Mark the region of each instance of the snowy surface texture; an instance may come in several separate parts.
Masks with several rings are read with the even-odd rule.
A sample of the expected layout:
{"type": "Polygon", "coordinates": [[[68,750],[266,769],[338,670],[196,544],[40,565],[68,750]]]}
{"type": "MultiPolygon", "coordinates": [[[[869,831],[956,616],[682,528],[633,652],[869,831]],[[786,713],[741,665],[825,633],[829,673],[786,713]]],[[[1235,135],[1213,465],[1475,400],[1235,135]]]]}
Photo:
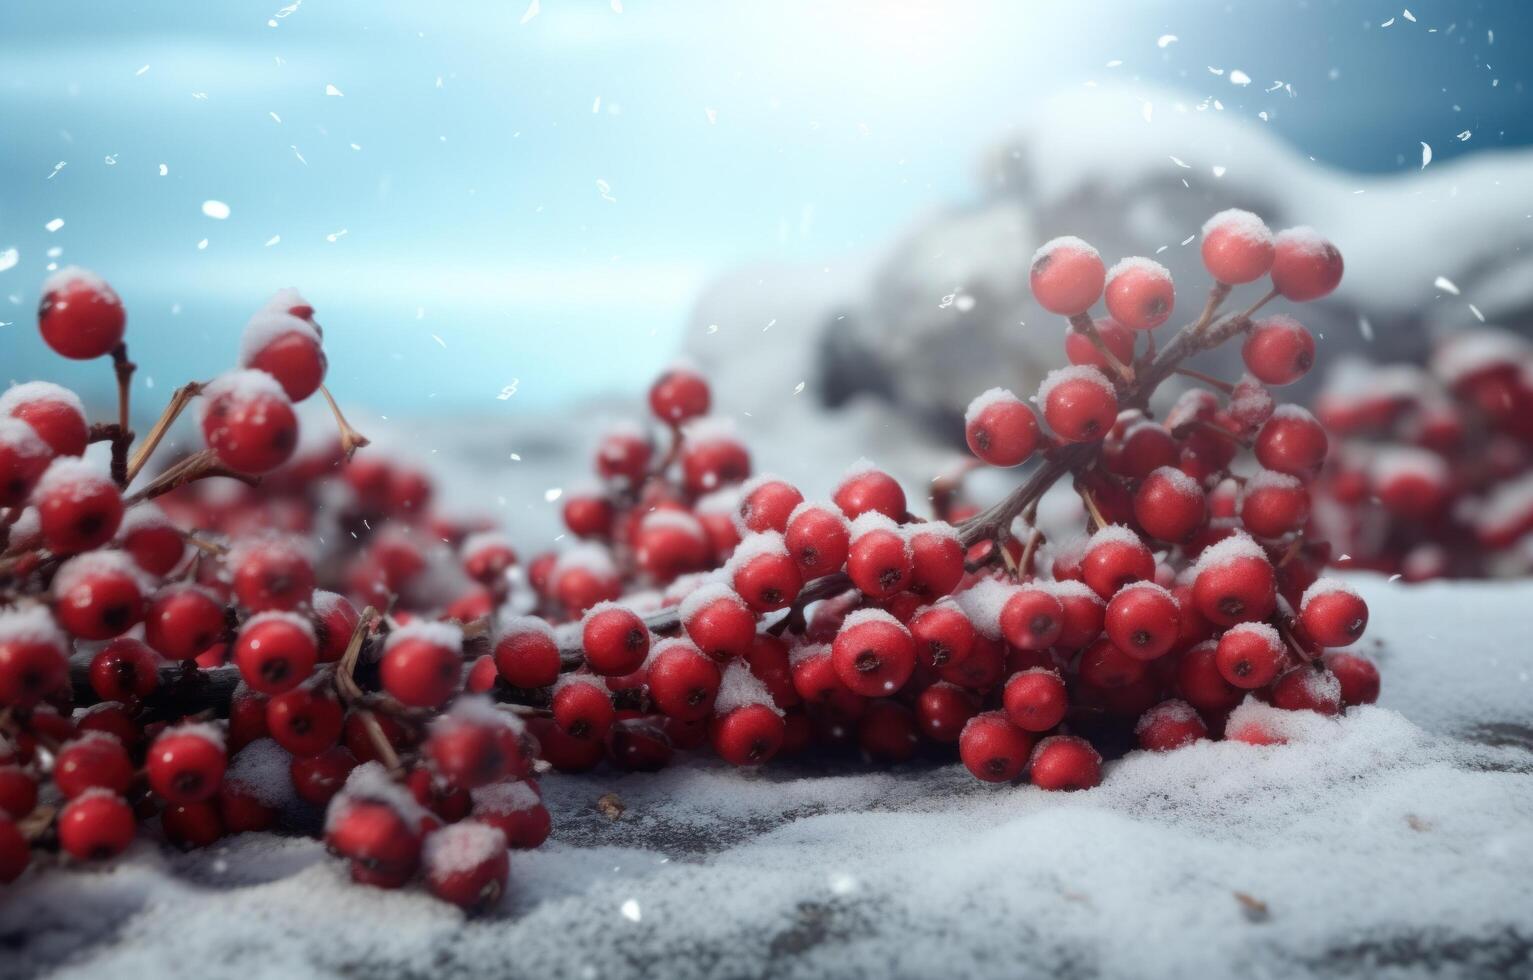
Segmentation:
{"type": "Polygon", "coordinates": [[[0,896],[0,975],[261,977],[326,975],[578,977],[669,976],[1315,976],[1529,975],[1533,953],[1533,658],[1524,627],[1533,584],[1401,586],[1361,577],[1354,580],[1374,608],[1367,649],[1378,656],[1386,680],[1382,707],[1357,710],[1332,728],[1330,741],[1273,747],[1204,743],[1169,755],[1132,754],[1109,765],[1103,786],[1077,795],[979,784],[955,765],[873,773],[848,764],[836,770],[743,772],[712,763],[685,764],[659,775],[549,776],[543,786],[557,826],[542,850],[512,854],[510,892],[497,916],[474,922],[418,891],[389,893],[349,886],[342,867],[312,841],[249,834],[189,856],[143,843],[104,869],[34,871],[0,896]],[[627,805],[620,819],[608,820],[593,804],[612,791],[627,805]]]}

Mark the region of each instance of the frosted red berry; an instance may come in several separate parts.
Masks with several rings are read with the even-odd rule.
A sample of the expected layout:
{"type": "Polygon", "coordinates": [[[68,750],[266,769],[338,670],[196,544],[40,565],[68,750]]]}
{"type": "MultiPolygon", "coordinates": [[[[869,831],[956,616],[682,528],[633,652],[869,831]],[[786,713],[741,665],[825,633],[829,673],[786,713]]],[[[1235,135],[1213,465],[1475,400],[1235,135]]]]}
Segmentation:
{"type": "Polygon", "coordinates": [[[1174,597],[1165,588],[1150,582],[1141,582],[1128,585],[1119,590],[1108,603],[1104,619],[1107,636],[1122,652],[1138,660],[1156,659],[1171,650],[1180,633],[1180,608],[1174,597]]]}
{"type": "Polygon", "coordinates": [[[1034,668],[1016,673],[1007,681],[1003,693],[1003,705],[1006,716],[1014,725],[1028,732],[1043,732],[1054,728],[1065,718],[1069,705],[1066,687],[1058,672],[1041,668],[1034,668]]]}
{"type": "Polygon", "coordinates": [[[315,590],[315,572],[306,546],[297,540],[283,537],[261,537],[237,543],[230,551],[228,562],[233,571],[234,594],[242,605],[254,612],[295,610],[312,598],[315,590]]]}
{"type": "Polygon", "coordinates": [[[839,679],[850,690],[865,697],[890,696],[903,687],[915,668],[916,648],[909,630],[885,612],[870,610],[848,617],[832,644],[832,661],[839,679]]]}
{"type": "Polygon", "coordinates": [[[781,479],[758,477],[747,484],[743,489],[737,513],[744,532],[776,531],[780,533],[787,531],[789,519],[797,507],[804,502],[803,494],[794,486],[781,479]]]}
{"type": "Polygon", "coordinates": [[[795,509],[791,516],[784,535],[785,545],[800,568],[804,580],[814,579],[838,570],[845,564],[849,551],[849,529],[845,516],[822,505],[805,505],[795,509]]]}
{"type": "Polygon", "coordinates": [[[184,804],[210,799],[217,791],[224,777],[227,761],[221,738],[206,726],[188,725],[168,730],[157,738],[148,751],[145,767],[150,787],[167,802],[184,804]]]}
{"type": "Polygon", "coordinates": [[[54,784],[65,798],[72,799],[91,789],[102,789],[119,796],[126,796],[134,777],[133,762],[122,745],[115,737],[99,732],[91,732],[61,747],[55,757],[53,772],[54,784]]]}
{"type": "Polygon", "coordinates": [[[1030,269],[1030,286],[1035,299],[1049,312],[1069,317],[1085,313],[1101,297],[1106,277],[1105,265],[1096,250],[1081,239],[1067,236],[1051,240],[1038,249],[1033,258],[1030,269]]]}
{"type": "Polygon", "coordinates": [[[59,813],[56,826],[60,847],[76,860],[105,860],[118,856],[133,842],[136,826],[133,811],[123,799],[106,791],[86,792],[67,803],[59,813]]]}
{"type": "Polygon", "coordinates": [[[959,756],[966,768],[978,779],[988,782],[1009,782],[1020,776],[1027,764],[1033,745],[1032,735],[1013,724],[1002,711],[990,711],[973,716],[963,728],[959,738],[959,756]]]}
{"type": "Polygon", "coordinates": [[[1232,627],[1219,638],[1216,652],[1215,661],[1221,675],[1233,686],[1249,690],[1266,687],[1286,665],[1286,647],[1276,629],[1265,623],[1241,623],[1232,627]]]}
{"type": "Polygon", "coordinates": [[[54,453],[29,424],[18,419],[0,416],[0,507],[25,506],[38,480],[48,468],[54,453]]]}
{"type": "Polygon", "coordinates": [[[915,595],[928,599],[936,598],[952,593],[959,585],[965,575],[965,553],[956,529],[942,522],[932,521],[904,528],[910,546],[912,571],[908,589],[915,595]]]}
{"type": "Polygon", "coordinates": [[[431,623],[408,627],[393,632],[385,644],[380,674],[384,689],[406,706],[439,708],[459,689],[462,677],[462,635],[456,627],[440,623],[431,623]]]}
{"type": "Polygon", "coordinates": [[[219,640],[225,628],[225,610],[223,604],[199,587],[188,585],[172,585],[163,589],[150,599],[144,619],[146,643],[168,660],[192,660],[219,640]]]}
{"type": "Polygon", "coordinates": [[[999,620],[1001,632],[1012,646],[1025,650],[1040,650],[1048,648],[1058,641],[1064,624],[1064,610],[1058,598],[1049,592],[1033,587],[1024,587],[1011,594],[1002,607],[999,620]]]}
{"type": "Polygon", "coordinates": [[[277,380],[287,397],[294,403],[303,401],[316,392],[324,381],[328,365],[319,333],[311,322],[288,313],[267,310],[257,313],[247,324],[242,338],[239,362],[242,367],[263,371],[277,380]]]}
{"type": "Polygon", "coordinates": [[[557,680],[561,665],[560,653],[552,630],[541,620],[528,617],[514,620],[506,624],[494,648],[494,660],[500,675],[508,685],[518,688],[530,688],[545,687],[557,680]]]}
{"type": "Polygon", "coordinates": [[[1040,741],[1032,753],[1029,768],[1029,780],[1041,789],[1055,791],[1071,791],[1088,789],[1100,784],[1102,760],[1094,747],[1086,740],[1076,736],[1053,736],[1040,741]]]}
{"type": "Polygon", "coordinates": [[[0,706],[27,709],[68,684],[67,639],[54,624],[46,609],[40,606],[0,613],[0,706]]]}
{"type": "Polygon", "coordinates": [[[1264,470],[1248,478],[1239,503],[1239,515],[1242,523],[1253,535],[1263,538],[1276,538],[1299,529],[1308,518],[1310,509],[1310,495],[1303,483],[1293,476],[1264,470]]]}
{"type": "Polygon", "coordinates": [[[1206,495],[1197,481],[1172,466],[1161,466],[1147,475],[1135,493],[1133,507],[1135,519],[1148,535],[1159,540],[1175,543],[1183,542],[1205,523],[1208,515],[1206,495]]]}
{"type": "Polygon", "coordinates": [[[708,413],[712,401],[708,382],[697,371],[683,367],[675,367],[663,373],[652,386],[649,393],[649,404],[655,416],[670,425],[677,425],[708,413]]]}
{"type": "Polygon", "coordinates": [[[1368,605],[1354,590],[1337,579],[1321,579],[1307,589],[1299,605],[1299,623],[1306,637],[1322,647],[1337,647],[1349,645],[1359,639],[1365,632],[1368,620],[1368,605]]]}
{"type": "Polygon", "coordinates": [[[1270,696],[1272,705],[1285,710],[1311,710],[1326,715],[1337,715],[1342,708],[1341,687],[1338,678],[1321,664],[1297,666],[1279,677],[1272,687],[1270,696]]]}
{"type": "Polygon", "coordinates": [[[1122,260],[1107,273],[1105,295],[1108,312],[1116,322],[1132,330],[1150,330],[1164,324],[1174,310],[1175,292],[1171,275],[1163,265],[1148,258],[1137,257],[1122,260]]]}
{"type": "Polygon", "coordinates": [[[909,586],[913,569],[910,549],[904,537],[892,523],[868,524],[869,518],[865,516],[854,523],[852,538],[847,561],[847,572],[854,585],[865,594],[875,599],[887,598],[909,586]]]}
{"type": "Polygon", "coordinates": [[[688,637],[698,649],[719,663],[749,654],[756,637],[756,616],[734,592],[721,583],[699,589],[684,600],[680,610],[680,622],[688,637]]]}
{"type": "Polygon", "coordinates": [[[1139,683],[1145,678],[1147,669],[1145,661],[1125,652],[1109,639],[1105,637],[1087,647],[1081,654],[1077,667],[1077,675],[1082,683],[1104,690],[1130,687],[1139,683]]]}
{"type": "Polygon", "coordinates": [[[423,847],[422,860],[427,888],[435,896],[471,913],[496,907],[505,891],[509,872],[506,838],[498,828],[471,821],[445,827],[428,836],[423,847]]]}
{"type": "Polygon", "coordinates": [[[35,381],[11,387],[0,396],[0,413],[27,423],[56,456],[79,456],[83,454],[89,439],[89,428],[81,401],[74,392],[49,382],[35,381]]]}
{"type": "Polygon", "coordinates": [[[33,500],[37,509],[43,542],[48,549],[58,555],[70,555],[97,548],[111,540],[116,533],[125,513],[121,492],[105,472],[84,461],[71,458],[62,458],[54,461],[34,487],[33,500]]]}
{"type": "MultiPolygon", "coordinates": [[[[1096,332],[1103,345],[1123,364],[1133,361],[1136,333],[1111,318],[1100,318],[1093,321],[1096,332]]],[[[1067,360],[1073,365],[1093,366],[1105,370],[1110,367],[1110,362],[1084,332],[1073,324],[1067,329],[1065,341],[1065,352],[1067,360]]]]}
{"type": "Polygon", "coordinates": [[[1373,663],[1362,656],[1350,652],[1336,651],[1325,654],[1323,661],[1325,666],[1338,680],[1341,703],[1347,707],[1376,702],[1379,696],[1381,684],[1379,671],[1373,663]]]}
{"type": "Polygon", "coordinates": [[[1212,216],[1203,227],[1202,258],[1206,268],[1216,281],[1228,285],[1241,285],[1262,278],[1271,269],[1275,254],[1274,237],[1262,219],[1249,211],[1230,209],[1212,216]]]}
{"type": "Polygon", "coordinates": [[[1195,709],[1184,701],[1173,699],[1159,703],[1145,712],[1136,723],[1135,732],[1140,747],[1148,751],[1161,752],[1175,750],[1207,737],[1207,726],[1195,709]]]}
{"type": "Polygon", "coordinates": [[[223,464],[241,473],[259,475],[270,471],[286,462],[292,455],[298,441],[298,422],[288,397],[276,379],[263,371],[246,369],[227,373],[208,385],[203,392],[204,404],[201,426],[206,443],[223,464]]]}
{"type": "Polygon", "coordinates": [[[785,722],[778,712],[764,704],[747,704],[733,709],[715,721],[710,732],[712,744],[717,754],[727,762],[739,766],[751,766],[763,764],[775,756],[781,747],[786,733],[785,722]]]}
{"type": "Polygon", "coordinates": [[[1124,585],[1141,580],[1153,580],[1155,573],[1155,561],[1150,549],[1131,531],[1119,525],[1110,525],[1095,533],[1089,541],[1081,560],[1082,579],[1104,600],[1110,600],[1124,585]]]}
{"type": "Polygon", "coordinates": [[[1315,357],[1315,340],[1305,327],[1293,318],[1279,314],[1257,321],[1246,338],[1242,348],[1242,357],[1248,371],[1265,384],[1280,386],[1289,384],[1304,376],[1313,365],[1315,357]]]}
{"type": "Polygon", "coordinates": [[[642,665],[650,649],[649,631],[643,620],[630,610],[620,606],[604,605],[592,609],[584,618],[582,624],[582,646],[587,664],[594,672],[606,676],[620,676],[632,673],[642,665]]]}
{"type": "Polygon", "coordinates": [[[927,737],[939,743],[957,743],[965,724],[978,712],[978,704],[973,694],[955,685],[944,682],[938,682],[924,689],[916,700],[916,719],[919,730],[927,737]]]}
{"type": "Polygon", "coordinates": [[[615,718],[611,695],[604,685],[592,675],[568,675],[567,679],[556,685],[551,703],[552,717],[558,728],[573,738],[599,740],[605,738],[615,718]]]}
{"type": "Polygon", "coordinates": [[[910,621],[908,628],[915,643],[919,662],[924,666],[936,668],[963,661],[972,651],[976,637],[974,627],[966,614],[955,604],[949,601],[922,608],[910,621]]]}
{"type": "Polygon", "coordinates": [[[785,608],[793,602],[802,588],[803,580],[798,564],[788,553],[782,537],[773,531],[747,537],[738,548],[725,570],[730,578],[730,585],[752,610],[763,613],[785,608]]]}
{"type": "Polygon", "coordinates": [[[317,755],[336,745],[343,731],[344,710],[334,694],[327,687],[317,684],[303,685],[272,697],[266,704],[267,729],[270,737],[295,757],[307,757],[317,755]]]}
{"type": "Polygon", "coordinates": [[[257,692],[273,695],[292,690],[310,676],[317,661],[317,647],[312,629],[307,621],[287,613],[262,613],[252,617],[243,626],[234,644],[234,660],[246,684],[257,692]]]}
{"type": "Polygon", "coordinates": [[[659,646],[648,664],[648,684],[657,708],[667,716],[684,720],[696,720],[708,717],[712,713],[714,700],[720,688],[720,675],[718,665],[687,641],[669,641],[659,646]]]}
{"type": "Polygon", "coordinates": [[[971,402],[965,415],[965,435],[970,451],[983,462],[997,467],[1010,467],[1019,465],[1031,457],[1038,445],[1040,432],[1036,416],[1031,408],[1008,390],[997,388],[983,393],[971,402]]]}
{"type": "Polygon", "coordinates": [[[1049,372],[1039,390],[1038,398],[1043,407],[1044,418],[1057,436],[1067,442],[1092,442],[1102,440],[1111,429],[1118,413],[1118,402],[1112,384],[1101,371],[1093,367],[1078,366],[1049,372]]]}
{"type": "Polygon", "coordinates": [[[120,635],[142,620],[145,600],[141,573],[122,552],[96,551],[77,556],[65,563],[54,577],[53,586],[55,615],[60,625],[75,637],[88,640],[106,640],[120,635]]]}
{"type": "Polygon", "coordinates": [[[876,511],[897,522],[904,519],[906,512],[906,496],[899,484],[888,474],[873,467],[857,468],[845,477],[833,494],[834,503],[850,521],[869,511],[876,511]]]}
{"type": "Polygon", "coordinates": [[[1243,535],[1238,535],[1207,548],[1196,565],[1192,596],[1197,610],[1208,621],[1221,626],[1231,626],[1237,623],[1264,620],[1273,612],[1276,600],[1274,571],[1269,560],[1259,546],[1243,535]]]}
{"type": "Polygon", "coordinates": [[[158,685],[158,659],[153,650],[141,641],[129,638],[119,638],[109,643],[92,657],[89,669],[89,678],[92,688],[100,699],[111,701],[124,701],[148,696],[158,685]]]}
{"type": "Polygon", "coordinates": [[[1287,299],[1300,302],[1321,298],[1334,290],[1342,278],[1344,265],[1341,254],[1333,244],[1308,227],[1297,227],[1282,231],[1277,235],[1271,275],[1274,288],[1287,299]]]}
{"type": "Polygon", "coordinates": [[[86,270],[71,266],[55,272],[45,280],[38,312],[39,331],[47,345],[63,357],[79,360],[93,359],[110,353],[122,343],[125,333],[126,315],[121,301],[113,289],[103,280],[86,270]]]}

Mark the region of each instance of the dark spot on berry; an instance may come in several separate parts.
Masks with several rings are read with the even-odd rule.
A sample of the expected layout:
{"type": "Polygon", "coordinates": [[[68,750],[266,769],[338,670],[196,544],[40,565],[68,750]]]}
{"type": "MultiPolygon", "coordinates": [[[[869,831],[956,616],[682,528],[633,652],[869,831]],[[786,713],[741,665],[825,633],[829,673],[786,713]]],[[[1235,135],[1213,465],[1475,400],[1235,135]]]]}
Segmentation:
{"type": "Polygon", "coordinates": [[[1242,677],[1248,676],[1253,672],[1253,667],[1249,661],[1245,660],[1240,660],[1233,665],[1233,670],[1236,675],[1242,677]]]}
{"type": "Polygon", "coordinates": [[[310,719],[302,715],[292,717],[288,724],[288,728],[292,733],[301,735],[309,733],[313,727],[310,719]]]}
{"type": "Polygon", "coordinates": [[[1353,639],[1358,638],[1364,632],[1365,623],[1362,618],[1356,618],[1347,624],[1345,632],[1353,639]]]}
{"type": "Polygon", "coordinates": [[[932,642],[929,646],[932,663],[936,666],[941,666],[947,663],[951,658],[951,650],[944,644],[940,642],[932,642]]]}
{"type": "Polygon", "coordinates": [[[260,674],[266,680],[273,683],[278,683],[287,678],[290,672],[290,664],[283,658],[272,658],[264,661],[260,668],[260,674]]]}
{"type": "Polygon", "coordinates": [[[1162,298],[1157,296],[1152,298],[1145,304],[1144,311],[1148,317],[1159,317],[1167,311],[1167,302],[1162,298]]]}
{"type": "Polygon", "coordinates": [[[879,574],[879,584],[883,589],[891,591],[896,588],[904,577],[900,569],[896,568],[888,568],[879,574]]]}
{"type": "Polygon", "coordinates": [[[1238,597],[1234,596],[1225,596],[1219,600],[1218,608],[1223,614],[1233,617],[1243,614],[1245,607],[1244,601],[1238,597]]]}
{"type": "Polygon", "coordinates": [[[1009,767],[1009,760],[1005,757],[993,757],[985,762],[984,767],[988,772],[997,775],[1003,774],[1009,767]]]}
{"type": "Polygon", "coordinates": [[[991,444],[991,438],[987,429],[981,427],[974,430],[974,440],[978,448],[982,451],[988,451],[991,444]]]}
{"type": "Polygon", "coordinates": [[[103,515],[97,512],[87,512],[79,518],[75,525],[75,532],[82,537],[92,537],[97,534],[103,529],[105,522],[103,515]]]}
{"type": "Polygon", "coordinates": [[[747,759],[752,762],[758,761],[766,756],[772,748],[770,741],[765,739],[757,739],[751,743],[749,750],[747,753],[747,759]]]}
{"type": "Polygon", "coordinates": [[[642,629],[638,628],[633,628],[625,635],[625,644],[629,650],[640,648],[647,640],[646,632],[642,629]]]}
{"type": "Polygon", "coordinates": [[[584,720],[578,720],[571,724],[567,730],[569,735],[575,738],[585,738],[589,736],[591,728],[588,722],[584,720]]]}
{"type": "Polygon", "coordinates": [[[205,783],[201,774],[191,770],[183,770],[175,775],[171,782],[179,793],[189,795],[196,794],[205,783]]]}
{"type": "Polygon", "coordinates": [[[1047,634],[1053,627],[1055,622],[1052,616],[1045,614],[1040,614],[1033,617],[1029,625],[1029,629],[1034,635],[1041,636],[1047,634]]]}
{"type": "Polygon", "coordinates": [[[707,697],[707,691],[703,688],[694,688],[687,694],[686,703],[690,706],[695,706],[703,703],[707,697]]]}
{"type": "Polygon", "coordinates": [[[781,603],[783,599],[783,594],[781,590],[774,587],[769,587],[762,590],[760,594],[763,602],[774,605],[781,603]]]}
{"type": "Polygon", "coordinates": [[[1302,350],[1296,355],[1294,362],[1294,366],[1296,370],[1308,372],[1313,363],[1313,358],[1310,352],[1302,350]]]}
{"type": "Polygon", "coordinates": [[[861,673],[868,673],[877,670],[882,662],[876,652],[871,650],[864,650],[857,654],[854,660],[854,668],[861,673]]]}
{"type": "Polygon", "coordinates": [[[1147,630],[1141,629],[1135,631],[1131,637],[1133,643],[1137,646],[1146,646],[1152,641],[1152,634],[1147,630]]]}
{"type": "Polygon", "coordinates": [[[105,607],[101,610],[100,617],[101,623],[109,628],[119,631],[126,629],[132,618],[132,608],[126,604],[118,604],[105,607]]]}

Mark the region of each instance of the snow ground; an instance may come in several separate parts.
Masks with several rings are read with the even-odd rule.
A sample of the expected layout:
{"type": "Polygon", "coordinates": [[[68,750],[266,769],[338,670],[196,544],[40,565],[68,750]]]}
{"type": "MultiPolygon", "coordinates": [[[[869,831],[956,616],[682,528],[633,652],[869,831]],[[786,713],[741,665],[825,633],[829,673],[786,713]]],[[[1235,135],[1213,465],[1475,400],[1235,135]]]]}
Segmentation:
{"type": "Polygon", "coordinates": [[[143,842],[109,868],[34,872],[0,896],[0,976],[294,977],[315,975],[611,977],[820,976],[1320,976],[1526,975],[1533,966],[1533,652],[1527,636],[1533,582],[1406,587],[1360,576],[1385,681],[1383,701],[1281,748],[1207,743],[1164,756],[1133,754],[1111,765],[1101,788],[1074,795],[981,785],[953,765],[874,774],[848,764],[836,770],[744,772],[713,764],[686,764],[659,775],[549,777],[544,785],[556,821],[555,838],[540,851],[512,855],[513,886],[499,916],[472,922],[420,892],[387,893],[353,887],[316,842],[246,834],[200,854],[182,855],[143,842]],[[594,800],[614,791],[628,807],[616,822],[597,813],[594,800]]]}

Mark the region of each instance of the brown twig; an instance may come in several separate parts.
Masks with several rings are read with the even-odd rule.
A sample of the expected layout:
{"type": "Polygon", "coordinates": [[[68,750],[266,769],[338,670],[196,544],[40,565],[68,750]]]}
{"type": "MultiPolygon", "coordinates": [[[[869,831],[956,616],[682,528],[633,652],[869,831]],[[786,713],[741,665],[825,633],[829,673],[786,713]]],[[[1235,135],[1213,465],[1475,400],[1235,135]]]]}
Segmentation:
{"type": "Polygon", "coordinates": [[[342,452],[346,460],[350,461],[357,450],[371,444],[369,440],[353,427],[346,419],[336,401],[326,386],[322,384],[319,389],[334,415],[339,431],[342,452]]]}
{"type": "Polygon", "coordinates": [[[126,469],[124,486],[130,484],[142,470],[163,439],[170,428],[192,399],[201,393],[205,384],[197,382],[190,382],[176,390],[171,400],[132,457],[126,469]]]}
{"type": "Polygon", "coordinates": [[[1233,394],[1235,386],[1211,375],[1192,369],[1184,367],[1178,367],[1174,369],[1174,373],[1200,381],[1223,392],[1227,395],[1233,394]]]}
{"type": "Polygon", "coordinates": [[[202,450],[171,466],[143,488],[124,499],[124,504],[129,506],[161,496],[192,482],[213,477],[226,477],[238,480],[250,486],[259,485],[260,478],[236,471],[222,464],[212,450],[202,450]]]}
{"type": "Polygon", "coordinates": [[[1069,321],[1072,327],[1088,339],[1095,349],[1099,352],[1120,381],[1125,384],[1132,383],[1136,374],[1132,367],[1124,363],[1106,345],[1090,316],[1083,313],[1070,317],[1069,321]]]}

